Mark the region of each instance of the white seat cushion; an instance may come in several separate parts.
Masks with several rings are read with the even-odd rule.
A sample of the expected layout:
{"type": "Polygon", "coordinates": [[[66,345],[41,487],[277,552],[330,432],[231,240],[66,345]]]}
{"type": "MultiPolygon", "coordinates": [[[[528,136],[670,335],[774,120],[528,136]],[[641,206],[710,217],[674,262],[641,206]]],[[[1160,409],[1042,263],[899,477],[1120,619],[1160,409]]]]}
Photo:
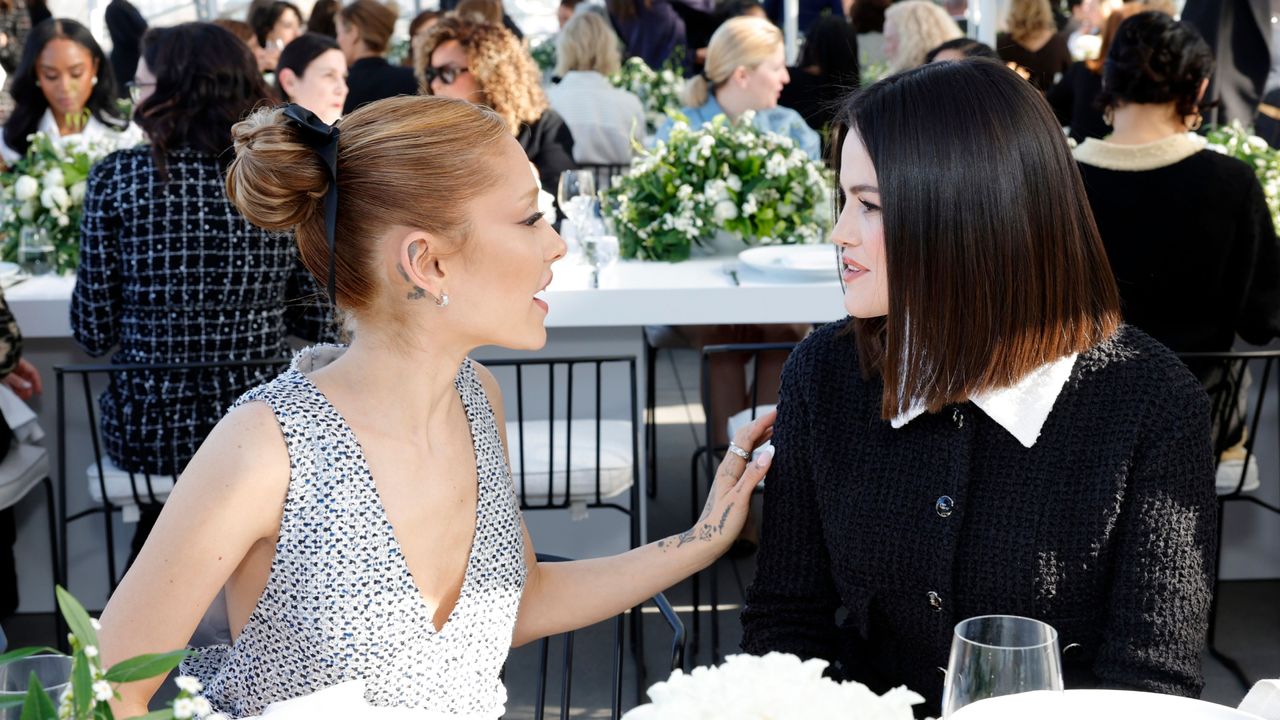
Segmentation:
{"type": "MultiPolygon", "coordinates": [[[[568,476],[570,503],[580,504],[594,501],[596,484],[596,423],[594,419],[575,419],[572,423],[572,443],[569,449],[568,421],[525,420],[524,425],[524,463],[523,492],[520,459],[521,440],[518,422],[507,422],[507,436],[510,463],[517,493],[522,493],[526,502],[535,506],[549,501],[562,502],[565,496],[566,458],[571,450],[568,476]],[[554,460],[552,456],[552,431],[554,431],[554,460]]],[[[629,490],[633,482],[633,424],[620,420],[603,420],[600,424],[600,499],[608,499],[629,490]]]]}
{"type": "MultiPolygon", "coordinates": [[[[135,504],[135,494],[145,502],[150,500],[152,491],[157,501],[164,501],[174,486],[175,477],[152,475],[150,479],[151,492],[148,491],[148,477],[141,473],[130,473],[117,467],[108,457],[104,456],[102,460],[107,497],[112,504],[132,510],[135,504]]],[[[92,464],[86,470],[86,474],[90,496],[95,503],[101,503],[103,499],[96,465],[92,464]]],[[[126,512],[126,522],[134,518],[133,512],[126,512]]]]}
{"type": "Polygon", "coordinates": [[[8,453],[0,464],[0,509],[5,509],[15,504],[25,496],[30,489],[49,475],[49,465],[48,452],[46,448],[14,441],[11,445],[8,453]]]}

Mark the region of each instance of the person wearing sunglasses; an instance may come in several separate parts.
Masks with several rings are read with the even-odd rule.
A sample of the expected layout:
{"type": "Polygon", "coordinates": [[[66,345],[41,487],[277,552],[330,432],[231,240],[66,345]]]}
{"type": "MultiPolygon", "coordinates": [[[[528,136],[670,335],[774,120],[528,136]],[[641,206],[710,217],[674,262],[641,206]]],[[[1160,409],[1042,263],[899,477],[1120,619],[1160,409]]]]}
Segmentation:
{"type": "Polygon", "coordinates": [[[377,0],[357,0],[341,9],[335,19],[338,43],[347,60],[349,73],[347,81],[349,89],[343,108],[344,115],[368,103],[395,96],[418,94],[418,84],[411,69],[390,64],[385,57],[398,16],[395,10],[377,0]]]}
{"type": "Polygon", "coordinates": [[[424,36],[415,53],[415,63],[423,94],[454,98],[489,107],[502,117],[538,172],[542,187],[555,188],[562,171],[577,168],[574,158],[574,138],[563,118],[551,108],[540,83],[540,73],[528,51],[507,29],[495,24],[471,21],[457,17],[447,17],[439,22],[424,36]]]}

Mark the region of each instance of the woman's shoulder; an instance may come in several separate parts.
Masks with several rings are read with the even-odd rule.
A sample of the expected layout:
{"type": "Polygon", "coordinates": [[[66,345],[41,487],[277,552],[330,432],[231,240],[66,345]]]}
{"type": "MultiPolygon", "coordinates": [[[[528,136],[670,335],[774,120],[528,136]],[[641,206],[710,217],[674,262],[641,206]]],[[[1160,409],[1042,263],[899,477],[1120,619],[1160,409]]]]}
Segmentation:
{"type": "Polygon", "coordinates": [[[818,327],[799,343],[788,359],[783,375],[808,386],[828,374],[837,382],[861,383],[862,378],[858,362],[858,354],[852,318],[844,318],[818,327]]]}
{"type": "Polygon", "coordinates": [[[1113,398],[1133,397],[1149,404],[1187,408],[1205,401],[1203,386],[1174,352],[1135,326],[1123,324],[1113,336],[1081,354],[1075,370],[1076,381],[1099,383],[1113,398]]]}

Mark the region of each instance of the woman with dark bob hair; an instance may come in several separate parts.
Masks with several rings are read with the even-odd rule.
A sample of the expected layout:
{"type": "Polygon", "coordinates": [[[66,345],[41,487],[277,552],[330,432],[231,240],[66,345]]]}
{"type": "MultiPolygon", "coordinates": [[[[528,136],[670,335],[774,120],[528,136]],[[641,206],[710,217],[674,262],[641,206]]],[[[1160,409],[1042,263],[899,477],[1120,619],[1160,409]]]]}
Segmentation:
{"type": "Polygon", "coordinates": [[[742,616],[746,652],[782,651],[832,661],[838,673],[882,691],[903,683],[927,698],[923,711],[937,716],[953,628],[962,619],[985,614],[1013,614],[1041,619],[1059,630],[1067,687],[1114,686],[1193,696],[1202,688],[1201,662],[1213,576],[1215,512],[1208,402],[1199,384],[1171,352],[1122,320],[1116,288],[1065,138],[1038,90],[996,62],[972,60],[928,65],[882,81],[853,97],[842,110],[838,176],[841,207],[831,240],[839,247],[848,319],[820,328],[796,349],[783,374],[757,573],[742,616]]]}
{"type": "MultiPolygon", "coordinates": [[[[151,144],[113,153],[93,168],[88,180],[82,225],[81,258],[71,305],[71,323],[76,341],[93,357],[116,350],[114,362],[152,364],[226,361],[288,356],[287,335],[314,340],[327,333],[326,315],[317,302],[318,289],[299,261],[292,237],[255,228],[228,201],[224,186],[226,164],[231,160],[231,126],[269,97],[249,48],[229,31],[203,22],[148,30],[135,80],[140,100],[135,113],[151,144]]],[[[231,402],[275,371],[262,367],[185,375],[142,373],[118,374],[101,398],[102,433],[109,459],[120,469],[162,476],[178,474],[231,402]]],[[[160,508],[144,507],[134,542],[136,552],[160,508]]]]}
{"type": "Polygon", "coordinates": [[[0,155],[5,166],[11,166],[25,155],[29,147],[29,135],[42,131],[56,142],[63,136],[82,134],[88,139],[113,138],[129,146],[141,140],[141,133],[120,114],[116,104],[117,86],[110,62],[88,29],[74,20],[50,18],[35,26],[27,37],[19,66],[12,81],[11,92],[16,107],[4,126],[0,155]]]}

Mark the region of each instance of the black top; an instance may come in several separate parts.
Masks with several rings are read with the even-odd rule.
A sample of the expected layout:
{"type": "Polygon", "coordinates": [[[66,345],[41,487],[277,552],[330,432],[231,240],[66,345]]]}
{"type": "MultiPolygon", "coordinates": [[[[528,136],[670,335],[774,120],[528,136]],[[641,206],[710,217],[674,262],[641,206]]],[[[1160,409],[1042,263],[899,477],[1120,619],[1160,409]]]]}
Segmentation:
{"type": "Polygon", "coordinates": [[[1070,128],[1070,137],[1078,143],[1089,137],[1102,138],[1111,133],[1111,128],[1103,121],[1103,112],[1095,104],[1102,87],[1102,76],[1092,72],[1084,61],[1072,64],[1058,83],[1048,92],[1047,97],[1061,125],[1070,128]]]}
{"type": "Polygon", "coordinates": [[[1214,573],[1216,517],[1208,400],[1199,383],[1168,350],[1135,328],[1125,326],[1110,340],[1080,355],[1034,447],[1027,448],[970,402],[918,417],[898,430],[880,418],[882,381],[861,377],[854,341],[843,321],[822,327],[799,346],[785,367],[773,440],[778,453],[768,474],[757,572],[742,613],[744,650],[756,655],[775,650],[836,661],[835,675],[864,682],[879,693],[902,683],[928,699],[917,711],[937,715],[955,623],[982,614],[1013,614],[1041,619],[1059,630],[1067,688],[1113,686],[1195,697],[1203,685],[1201,666],[1214,573]]]}
{"type": "Polygon", "coordinates": [[[811,128],[820,132],[832,124],[841,100],[857,87],[856,81],[842,84],[839,80],[823,75],[814,75],[799,68],[789,68],[790,82],[783,88],[778,104],[797,111],[811,128]]]}
{"type": "Polygon", "coordinates": [[[357,60],[348,67],[348,82],[349,91],[344,104],[343,113],[347,114],[365,104],[379,100],[402,95],[418,95],[419,85],[412,68],[391,65],[384,57],[370,57],[357,60]]]}
{"type": "Polygon", "coordinates": [[[1056,32],[1045,45],[1033,52],[1020,45],[1008,33],[1000,33],[997,37],[996,50],[1002,60],[1015,63],[1030,71],[1032,83],[1043,92],[1047,92],[1054,84],[1056,77],[1059,73],[1065,74],[1072,62],[1070,52],[1064,37],[1056,32]]]}
{"type": "Polygon", "coordinates": [[[564,171],[578,167],[573,158],[573,138],[568,126],[554,110],[547,108],[536,122],[522,125],[516,139],[526,153],[529,159],[537,168],[543,189],[555,195],[560,174],[564,171]]]}
{"type": "Polygon", "coordinates": [[[1241,161],[1205,149],[1171,165],[1141,172],[1110,170],[1083,163],[1078,163],[1090,203],[1119,288],[1126,321],[1139,327],[1169,347],[1181,352],[1231,350],[1236,333],[1251,344],[1264,345],[1280,334],[1280,249],[1261,187],[1250,167],[1241,161]]]}
{"type": "MultiPolygon", "coordinates": [[[[70,308],[73,336],[88,354],[99,357],[118,345],[114,363],[181,363],[289,357],[288,334],[309,340],[336,339],[324,294],[299,261],[292,234],[261,231],[242,217],[226,197],[222,163],[216,155],[185,150],[169,153],[167,183],[158,179],[149,146],[114,152],[95,166],[88,179],[81,230],[81,258],[70,308]]],[[[273,377],[279,369],[262,367],[229,371],[155,374],[142,372],[116,375],[101,399],[102,434],[108,456],[122,469],[168,475],[182,468],[217,421],[240,395],[273,377]]]]}

